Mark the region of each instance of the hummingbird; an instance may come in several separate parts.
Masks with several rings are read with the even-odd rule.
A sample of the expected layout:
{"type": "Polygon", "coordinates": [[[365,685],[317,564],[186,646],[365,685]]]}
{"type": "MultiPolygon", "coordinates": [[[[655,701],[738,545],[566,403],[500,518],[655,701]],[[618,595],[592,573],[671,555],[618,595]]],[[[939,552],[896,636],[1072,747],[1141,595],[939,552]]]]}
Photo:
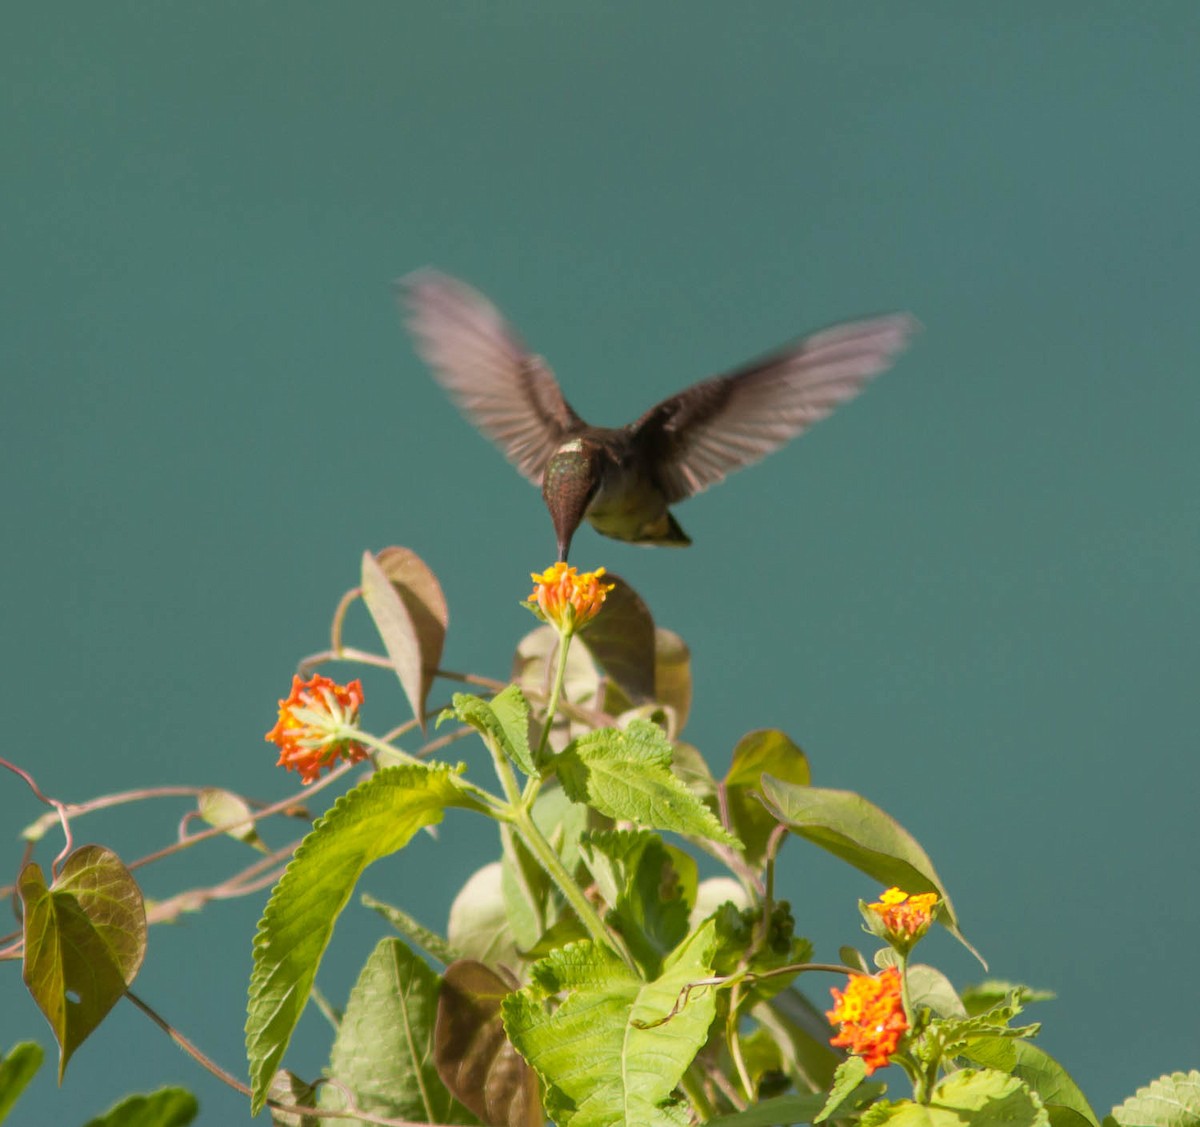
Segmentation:
{"type": "Polygon", "coordinates": [[[919,325],[909,314],[894,314],[839,324],[807,336],[730,372],[704,379],[665,399],[623,428],[589,426],[570,406],[546,361],[528,350],[500,312],[485,296],[460,281],[425,269],[395,283],[419,352],[466,418],[499,448],[523,476],[540,488],[555,530],[559,560],[566,561],[574,534],[585,519],[603,536],[644,545],[688,546],[691,542],[669,508],[723,480],[729,473],[760,460],[856,395],[870,378],[885,370],[919,325]]]}

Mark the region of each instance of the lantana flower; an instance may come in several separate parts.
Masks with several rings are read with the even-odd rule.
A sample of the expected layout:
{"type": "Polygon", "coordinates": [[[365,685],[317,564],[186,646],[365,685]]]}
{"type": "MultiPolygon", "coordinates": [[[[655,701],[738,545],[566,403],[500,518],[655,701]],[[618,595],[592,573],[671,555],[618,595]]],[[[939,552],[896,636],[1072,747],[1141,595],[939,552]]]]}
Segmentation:
{"type": "Polygon", "coordinates": [[[366,748],[353,737],[364,696],[361,682],[357,679],[344,686],[318,673],[305,682],[295,675],[290,695],[279,702],[278,722],[265,738],[279,746],[280,756],[277,765],[300,772],[302,784],[307,785],[318,779],[322,768],[331,769],[338,758],[357,763],[368,755],[366,748]]]}
{"type": "Polygon", "coordinates": [[[867,1075],[887,1065],[901,1038],[909,1028],[904,1009],[900,976],[897,967],[889,967],[877,975],[851,975],[845,992],[830,988],[836,1005],[825,1015],[833,1022],[841,1024],[841,1030],[831,1041],[831,1045],[844,1048],[863,1059],[867,1075]]]}
{"type": "Polygon", "coordinates": [[[560,561],[541,574],[530,573],[535,586],[526,604],[542,620],[552,625],[563,635],[570,635],[581,629],[598,614],[614,584],[601,582],[606,570],[602,567],[593,572],[577,573],[576,568],[560,561]]]}
{"type": "Polygon", "coordinates": [[[936,893],[909,894],[893,886],[881,894],[879,901],[865,905],[863,914],[872,933],[878,935],[901,953],[906,954],[927,932],[934,917],[939,898],[936,893]]]}

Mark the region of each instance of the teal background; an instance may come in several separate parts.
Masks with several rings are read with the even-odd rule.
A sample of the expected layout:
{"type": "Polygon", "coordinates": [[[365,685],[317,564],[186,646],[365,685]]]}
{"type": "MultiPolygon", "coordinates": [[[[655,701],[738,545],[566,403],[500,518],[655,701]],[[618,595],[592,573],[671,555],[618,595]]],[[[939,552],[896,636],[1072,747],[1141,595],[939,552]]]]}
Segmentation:
{"type": "MultiPolygon", "coordinates": [[[[45,791],[68,800],[151,783],[223,784],[269,800],[290,790],[262,739],[299,656],[323,647],[329,617],[365,549],[404,543],[438,571],[452,609],[445,665],[502,676],[527,619],[527,573],[553,560],[553,533],[538,496],[463,422],[414,356],[389,296],[392,278],[431,263],[484,289],[556,369],[575,408],[595,423],[625,422],[660,397],[826,322],[880,310],[912,309],[926,329],[892,374],[801,441],[678,511],[695,547],[650,552],[580,533],[573,562],[620,571],[692,646],[697,697],[689,734],[719,771],[744,730],[780,725],[808,750],[818,784],[858,789],[898,817],[927,847],[994,974],[1057,990],[1040,1043],[1072,1071],[1101,1113],[1161,1072],[1200,1066],[1196,860],[1197,511],[1200,9],[1188,3],[919,4],[322,4],[276,3],[10,5],[0,46],[0,268],[3,755],[30,768],[45,791]]],[[[230,1070],[241,1073],[244,994],[259,899],[221,904],[154,933],[138,991],[230,1070]]],[[[244,1103],[192,1065],[133,1008],[123,1004],[73,1061],[61,1092],[47,1066],[10,1120],[19,1124],[79,1124],[127,1091],[180,1082],[201,1094],[204,1125],[245,1121],[244,1103]]],[[[493,848],[490,827],[461,818],[368,875],[363,887],[440,927],[454,889],[493,848]]],[[[860,936],[854,901],[878,888],[797,841],[785,850],[783,886],[823,958],[860,936]]],[[[184,805],[168,803],[77,825],[77,841],[103,840],[131,859],[171,838],[184,805]]],[[[320,982],[340,1002],[383,924],[358,907],[340,925],[320,982]]],[[[245,860],[230,842],[145,871],[149,896],[217,879],[245,860]]],[[[49,1033],[10,963],[0,983],[0,1044],[49,1033]]],[[[16,831],[41,812],[22,783],[6,773],[0,799],[9,880],[21,853],[16,831]]],[[[326,1061],[327,1028],[308,1016],[288,1061],[313,1076],[326,1061]]],[[[366,719],[381,732],[407,716],[396,686],[373,678],[366,719]]],[[[935,935],[927,952],[961,984],[982,973],[948,938],[935,935]]]]}

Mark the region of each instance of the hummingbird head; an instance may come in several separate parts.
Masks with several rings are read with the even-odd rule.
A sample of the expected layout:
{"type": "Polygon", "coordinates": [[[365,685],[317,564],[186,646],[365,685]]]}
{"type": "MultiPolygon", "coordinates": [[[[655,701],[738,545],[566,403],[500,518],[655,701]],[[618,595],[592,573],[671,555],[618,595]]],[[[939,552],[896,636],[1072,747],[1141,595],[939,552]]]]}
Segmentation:
{"type": "Polygon", "coordinates": [[[572,539],[599,487],[601,475],[601,453],[596,445],[578,437],[567,441],[552,455],[545,468],[542,486],[543,498],[551,516],[556,534],[559,560],[566,561],[572,539]]]}

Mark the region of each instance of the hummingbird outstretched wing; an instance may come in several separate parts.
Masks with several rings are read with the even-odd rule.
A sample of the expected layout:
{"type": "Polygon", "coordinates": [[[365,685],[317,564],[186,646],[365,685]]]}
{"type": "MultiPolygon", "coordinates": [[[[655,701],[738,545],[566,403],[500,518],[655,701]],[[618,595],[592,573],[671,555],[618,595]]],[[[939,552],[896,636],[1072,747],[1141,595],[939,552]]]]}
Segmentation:
{"type": "Polygon", "coordinates": [[[469,286],[434,271],[424,270],[395,283],[419,352],[468,420],[493,441],[524,476],[540,487],[545,467],[552,454],[573,431],[585,425],[565,399],[548,365],[527,350],[492,302],[469,286]]]}
{"type": "Polygon", "coordinates": [[[727,374],[704,380],[659,403],[632,425],[633,439],[653,467],[668,503],[675,503],[704,490],[738,469],[753,464],[831,413],[836,406],[858,394],[867,380],[885,370],[919,325],[909,314],[898,314],[833,326],[727,374]]]}

